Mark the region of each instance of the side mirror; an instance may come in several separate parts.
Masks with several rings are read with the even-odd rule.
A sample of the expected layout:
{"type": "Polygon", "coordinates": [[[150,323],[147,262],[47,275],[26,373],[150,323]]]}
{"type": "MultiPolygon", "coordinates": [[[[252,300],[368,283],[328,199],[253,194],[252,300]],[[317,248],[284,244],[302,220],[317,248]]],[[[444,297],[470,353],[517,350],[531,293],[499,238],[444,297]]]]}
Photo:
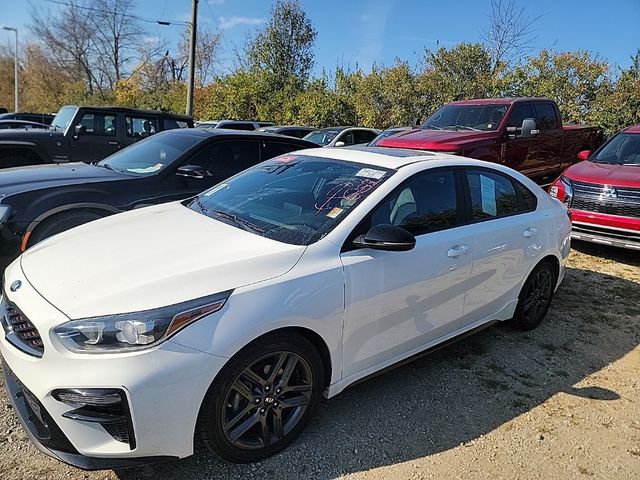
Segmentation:
{"type": "Polygon", "coordinates": [[[345,146],[345,142],[343,141],[338,141],[333,145],[336,147],[341,147],[345,146]]]}
{"type": "Polygon", "coordinates": [[[189,178],[196,179],[202,179],[207,176],[207,172],[201,166],[195,165],[184,165],[179,167],[176,172],[176,176],[189,178]]]}
{"type": "Polygon", "coordinates": [[[366,234],[358,236],[354,239],[353,244],[360,248],[370,248],[375,250],[394,251],[407,251],[413,249],[416,243],[415,237],[409,232],[403,228],[387,224],[382,224],[372,227],[366,234]]]}
{"type": "Polygon", "coordinates": [[[577,155],[577,158],[580,160],[587,160],[591,154],[591,151],[589,150],[582,150],[584,151],[580,151],[577,155]]]}
{"type": "Polygon", "coordinates": [[[529,138],[533,137],[539,133],[539,132],[536,120],[533,118],[527,118],[523,120],[521,129],[520,138],[529,138]]]}
{"type": "Polygon", "coordinates": [[[86,132],[86,128],[82,125],[81,124],[77,124],[74,128],[74,137],[76,140],[79,136],[80,135],[85,133],[86,132]]]}

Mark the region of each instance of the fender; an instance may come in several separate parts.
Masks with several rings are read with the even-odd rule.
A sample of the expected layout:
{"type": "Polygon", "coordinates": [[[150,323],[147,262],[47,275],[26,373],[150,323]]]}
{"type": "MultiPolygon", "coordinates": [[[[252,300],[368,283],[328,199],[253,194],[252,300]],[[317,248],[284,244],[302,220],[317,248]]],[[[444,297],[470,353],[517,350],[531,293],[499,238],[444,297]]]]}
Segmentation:
{"type": "Polygon", "coordinates": [[[36,155],[43,161],[51,162],[52,158],[41,146],[36,143],[28,141],[18,141],[6,140],[4,141],[0,141],[0,152],[3,150],[10,150],[14,149],[20,151],[27,151],[32,153],[36,155]]]}
{"type": "Polygon", "coordinates": [[[108,215],[124,212],[122,210],[105,204],[95,203],[78,203],[74,204],[70,204],[57,207],[41,214],[28,225],[23,235],[21,245],[21,251],[24,252],[27,246],[29,238],[34,229],[43,221],[57,214],[69,211],[87,209],[104,211],[108,215]]]}

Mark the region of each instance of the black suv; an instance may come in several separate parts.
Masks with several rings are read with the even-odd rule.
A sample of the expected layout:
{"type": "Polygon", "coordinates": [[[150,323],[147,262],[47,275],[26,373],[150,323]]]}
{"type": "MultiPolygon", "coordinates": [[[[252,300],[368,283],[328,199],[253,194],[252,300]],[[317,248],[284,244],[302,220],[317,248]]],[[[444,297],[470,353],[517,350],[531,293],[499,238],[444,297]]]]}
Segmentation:
{"type": "Polygon", "coordinates": [[[50,130],[16,130],[8,129],[0,131],[0,168],[51,163],[63,163],[80,161],[89,163],[101,160],[123,148],[160,131],[184,127],[193,127],[193,121],[191,117],[156,111],[149,111],[118,107],[93,107],[63,106],[52,121],[50,130]]]}
{"type": "Polygon", "coordinates": [[[52,235],[93,220],[116,213],[155,204],[187,198],[217,184],[231,176],[264,160],[296,150],[317,147],[314,143],[296,138],[264,133],[223,130],[181,129],[158,133],[95,164],[75,163],[0,170],[0,267],[4,268],[14,258],[28,247],[52,235]]]}

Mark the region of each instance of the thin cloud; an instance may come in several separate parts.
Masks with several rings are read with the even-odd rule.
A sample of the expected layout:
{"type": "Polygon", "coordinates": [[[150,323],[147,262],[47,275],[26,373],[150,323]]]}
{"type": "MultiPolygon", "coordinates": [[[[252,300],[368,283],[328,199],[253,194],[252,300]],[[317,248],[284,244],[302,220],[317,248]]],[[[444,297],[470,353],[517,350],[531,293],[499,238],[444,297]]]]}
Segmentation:
{"type": "Polygon", "coordinates": [[[239,25],[257,25],[262,24],[265,20],[265,18],[245,17],[238,16],[228,17],[220,17],[220,28],[224,30],[233,28],[239,25]]]}

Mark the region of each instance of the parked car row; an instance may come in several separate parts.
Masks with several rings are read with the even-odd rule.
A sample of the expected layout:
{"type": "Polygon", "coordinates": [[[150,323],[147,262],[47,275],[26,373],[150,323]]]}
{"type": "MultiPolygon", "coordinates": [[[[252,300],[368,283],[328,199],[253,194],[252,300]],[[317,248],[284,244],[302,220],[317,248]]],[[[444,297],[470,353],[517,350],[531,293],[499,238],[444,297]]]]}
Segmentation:
{"type": "MultiPolygon", "coordinates": [[[[153,133],[133,111],[116,111],[109,128],[146,132],[125,148],[97,162],[44,165],[0,170],[0,261],[13,261],[5,271],[0,302],[0,347],[10,399],[30,438],[45,452],[69,464],[89,469],[124,467],[190,456],[197,441],[220,457],[233,462],[254,462],[276,453],[298,436],[324,396],[333,397],[350,385],[499,321],[509,321],[524,330],[540,325],[563,278],[572,235],[577,237],[580,201],[612,210],[597,215],[626,216],[640,200],[631,171],[640,161],[640,128],[627,130],[598,149],[598,129],[560,126],[556,106],[545,98],[457,103],[428,119],[421,128],[386,132],[349,126],[314,130],[301,139],[276,133],[222,128],[161,128],[161,117],[144,117],[156,121],[153,133]],[[576,144],[595,151],[579,155],[590,160],[570,167],[551,187],[550,196],[536,184],[571,162],[576,144]],[[580,197],[586,167],[600,168],[606,183],[580,197]],[[508,153],[528,149],[523,161],[509,161],[508,153]],[[487,157],[491,162],[460,156],[461,152],[487,157]]],[[[64,128],[83,136],[80,107],[74,107],[64,128]]]]}

